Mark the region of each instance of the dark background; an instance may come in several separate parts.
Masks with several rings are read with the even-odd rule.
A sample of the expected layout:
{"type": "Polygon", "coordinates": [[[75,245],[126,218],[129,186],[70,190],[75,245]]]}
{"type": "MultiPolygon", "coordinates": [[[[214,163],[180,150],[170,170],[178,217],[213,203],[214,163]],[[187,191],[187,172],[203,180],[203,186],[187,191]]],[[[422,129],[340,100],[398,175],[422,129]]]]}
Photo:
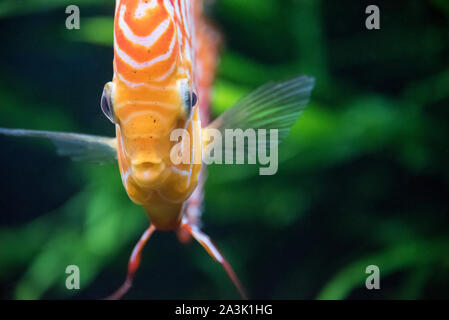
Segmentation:
{"type": "MultiPolygon", "coordinates": [[[[313,75],[317,82],[312,101],[279,151],[280,162],[278,175],[260,177],[256,166],[211,166],[206,189],[204,228],[226,255],[253,299],[392,299],[449,298],[448,174],[449,152],[448,137],[449,103],[448,32],[449,2],[443,0],[407,1],[217,0],[207,11],[221,29],[226,41],[213,94],[213,111],[216,116],[250,90],[270,80],[282,80],[301,74],[313,75]],[[365,268],[372,264],[380,266],[381,290],[370,291],[365,288],[365,268]],[[381,30],[365,29],[365,7],[377,3],[381,12],[381,30]]],[[[132,247],[148,224],[142,210],[130,202],[122,186],[116,164],[97,166],[56,157],[51,144],[41,141],[0,137],[0,296],[4,299],[99,299],[111,294],[123,281],[132,247]],[[65,289],[65,267],[72,264],[79,265],[81,272],[81,290],[75,292],[65,289]]],[[[0,5],[0,126],[114,135],[114,128],[101,113],[99,102],[104,84],[112,79],[112,19],[114,2],[105,0],[37,1],[3,0],[0,5]],[[65,7],[70,4],[80,5],[81,30],[66,30],[65,7]]],[[[195,243],[181,245],[173,233],[156,233],[146,248],[135,285],[126,298],[149,299],[210,299],[239,298],[221,267],[195,243]]]]}

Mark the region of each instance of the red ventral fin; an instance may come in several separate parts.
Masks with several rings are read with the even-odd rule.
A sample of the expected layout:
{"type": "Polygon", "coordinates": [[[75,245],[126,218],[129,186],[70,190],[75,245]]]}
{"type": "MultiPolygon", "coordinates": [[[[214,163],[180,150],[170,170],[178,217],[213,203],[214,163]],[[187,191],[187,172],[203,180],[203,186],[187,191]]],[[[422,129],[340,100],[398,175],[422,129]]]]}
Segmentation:
{"type": "Polygon", "coordinates": [[[190,233],[203,247],[209,254],[213,258],[222,265],[231,280],[242,298],[242,299],[247,300],[248,298],[246,293],[237,276],[231,266],[228,262],[223,256],[207,235],[201,231],[195,226],[191,226],[188,224],[183,222],[182,227],[190,233]]]}
{"type": "Polygon", "coordinates": [[[144,233],[134,248],[128,264],[128,271],[127,276],[125,281],[120,288],[111,295],[105,299],[108,300],[117,300],[122,298],[128,291],[131,287],[133,282],[134,276],[140,264],[142,251],[146,243],[149,239],[156,229],[152,224],[144,233]]]}

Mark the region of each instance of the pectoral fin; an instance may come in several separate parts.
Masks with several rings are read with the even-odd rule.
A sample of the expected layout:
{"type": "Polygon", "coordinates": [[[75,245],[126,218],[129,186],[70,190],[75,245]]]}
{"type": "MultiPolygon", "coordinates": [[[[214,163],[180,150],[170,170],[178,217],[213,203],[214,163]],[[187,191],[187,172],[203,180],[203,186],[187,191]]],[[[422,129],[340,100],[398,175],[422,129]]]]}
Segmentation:
{"type": "MultiPolygon", "coordinates": [[[[220,130],[224,138],[226,129],[241,129],[244,131],[247,129],[278,129],[278,143],[280,143],[287,136],[291,127],[295,122],[309,101],[315,82],[314,78],[306,76],[301,76],[288,81],[279,83],[271,82],[262,86],[246,96],[225,112],[207,127],[220,130]]],[[[224,149],[226,144],[223,144],[224,149]]]]}
{"type": "Polygon", "coordinates": [[[18,129],[12,129],[0,128],[0,134],[10,136],[40,138],[49,139],[56,147],[58,155],[69,157],[77,161],[104,162],[114,161],[117,157],[116,150],[116,139],[112,138],[82,134],[58,132],[18,129]]]}

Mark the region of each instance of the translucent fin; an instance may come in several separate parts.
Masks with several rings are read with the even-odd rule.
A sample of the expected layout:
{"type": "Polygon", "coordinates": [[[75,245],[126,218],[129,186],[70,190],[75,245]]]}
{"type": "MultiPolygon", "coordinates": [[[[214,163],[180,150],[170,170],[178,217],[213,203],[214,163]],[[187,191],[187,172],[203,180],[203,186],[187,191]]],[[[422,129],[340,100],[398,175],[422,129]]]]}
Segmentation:
{"type": "MultiPolygon", "coordinates": [[[[218,129],[224,137],[225,129],[241,129],[244,131],[247,129],[278,129],[278,137],[277,142],[281,142],[288,134],[291,127],[296,121],[302,111],[309,101],[315,82],[314,78],[306,76],[301,76],[285,82],[277,83],[271,82],[262,86],[246,96],[210,124],[209,128],[218,129]]],[[[267,141],[267,147],[269,147],[269,141],[267,141]]]]}
{"type": "Polygon", "coordinates": [[[89,135],[72,133],[56,132],[18,129],[10,129],[0,128],[0,135],[5,135],[21,137],[43,138],[48,139],[56,146],[58,155],[70,157],[76,161],[107,162],[115,160],[117,158],[116,151],[116,139],[112,138],[89,135]]]}

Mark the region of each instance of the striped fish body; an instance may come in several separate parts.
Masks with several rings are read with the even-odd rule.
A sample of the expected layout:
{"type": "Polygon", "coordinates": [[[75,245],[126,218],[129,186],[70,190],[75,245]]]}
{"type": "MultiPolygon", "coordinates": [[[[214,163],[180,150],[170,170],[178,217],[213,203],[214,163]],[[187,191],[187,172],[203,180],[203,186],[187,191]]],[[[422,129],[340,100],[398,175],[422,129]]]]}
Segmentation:
{"type": "Polygon", "coordinates": [[[191,105],[197,94],[197,82],[194,76],[196,58],[195,43],[195,27],[194,18],[201,1],[177,0],[117,0],[116,5],[114,36],[114,77],[111,86],[111,98],[116,126],[118,151],[118,158],[123,184],[130,198],[136,203],[144,207],[150,219],[157,229],[164,230],[176,229],[180,223],[183,205],[197,186],[202,164],[187,164],[173,165],[170,159],[170,153],[176,142],[170,141],[170,135],[174,129],[187,129],[190,136],[189,148],[192,159],[201,159],[201,124],[199,107],[191,105]]]}

